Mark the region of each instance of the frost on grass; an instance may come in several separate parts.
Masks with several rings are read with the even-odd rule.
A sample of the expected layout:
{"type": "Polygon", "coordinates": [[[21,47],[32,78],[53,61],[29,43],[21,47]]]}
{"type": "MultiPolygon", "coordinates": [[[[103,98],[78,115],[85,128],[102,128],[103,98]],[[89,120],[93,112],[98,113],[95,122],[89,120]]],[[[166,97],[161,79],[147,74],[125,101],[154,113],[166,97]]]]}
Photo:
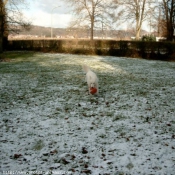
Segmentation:
{"type": "Polygon", "coordinates": [[[17,57],[9,62],[0,63],[0,72],[1,76],[0,87],[0,122],[1,152],[0,167],[1,171],[41,171],[46,172],[54,170],[67,171],[78,174],[175,174],[175,112],[174,108],[175,104],[175,63],[156,61],[149,61],[137,59],[111,57],[89,56],[58,54],[41,54],[39,53],[23,59],[17,57]],[[82,64],[88,64],[99,77],[100,91],[100,96],[89,96],[84,74],[81,67],[82,64]]]}

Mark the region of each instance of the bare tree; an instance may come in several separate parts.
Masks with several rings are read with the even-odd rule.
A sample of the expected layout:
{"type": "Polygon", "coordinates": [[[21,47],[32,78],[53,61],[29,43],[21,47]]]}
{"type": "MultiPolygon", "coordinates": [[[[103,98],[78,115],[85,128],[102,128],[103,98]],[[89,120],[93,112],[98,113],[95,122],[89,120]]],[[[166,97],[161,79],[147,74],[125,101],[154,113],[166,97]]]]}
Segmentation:
{"type": "Polygon", "coordinates": [[[20,5],[24,4],[25,0],[0,0],[0,36],[0,50],[2,53],[3,47],[5,44],[6,39],[7,41],[7,37],[10,31],[11,32],[18,32],[19,30],[19,26],[21,26],[26,29],[30,29],[30,25],[31,23],[24,18],[21,11],[22,6],[20,5]]]}
{"type": "Polygon", "coordinates": [[[4,6],[5,2],[2,1],[4,0],[0,0],[0,53],[4,52],[3,51],[3,30],[4,16],[5,11],[4,6]]]}
{"type": "Polygon", "coordinates": [[[161,20],[165,20],[166,26],[166,34],[167,40],[171,41],[173,40],[173,36],[175,28],[175,0],[162,0],[161,5],[164,16],[165,17],[161,20]]]}
{"type": "Polygon", "coordinates": [[[118,22],[120,20],[128,22],[134,22],[135,24],[135,33],[136,39],[139,39],[140,35],[141,28],[144,21],[146,21],[150,15],[154,10],[153,11],[154,5],[153,7],[154,0],[113,0],[114,4],[114,8],[116,9],[116,14],[118,22]]]}
{"type": "Polygon", "coordinates": [[[166,33],[166,19],[165,21],[164,15],[162,10],[162,6],[160,5],[160,1],[157,1],[157,4],[155,4],[156,9],[155,7],[154,12],[154,14],[153,12],[149,19],[150,31],[151,33],[151,28],[153,32],[156,36],[161,37],[166,37],[167,33],[166,35],[167,31],[166,33]]]}
{"type": "Polygon", "coordinates": [[[18,32],[19,30],[19,26],[20,26],[25,29],[27,30],[30,29],[31,23],[30,21],[23,16],[22,10],[25,8],[27,8],[27,2],[26,4],[25,0],[6,0],[7,2],[5,6],[6,12],[6,19],[8,26],[8,31],[13,32],[18,32]]]}
{"type": "Polygon", "coordinates": [[[73,9],[74,15],[74,19],[71,24],[71,27],[75,27],[79,28],[80,27],[89,26],[90,32],[90,37],[92,41],[94,37],[94,28],[97,27],[104,27],[105,24],[109,24],[109,22],[107,16],[108,15],[110,14],[108,10],[110,2],[112,2],[109,0],[66,0],[71,6],[73,9]]]}

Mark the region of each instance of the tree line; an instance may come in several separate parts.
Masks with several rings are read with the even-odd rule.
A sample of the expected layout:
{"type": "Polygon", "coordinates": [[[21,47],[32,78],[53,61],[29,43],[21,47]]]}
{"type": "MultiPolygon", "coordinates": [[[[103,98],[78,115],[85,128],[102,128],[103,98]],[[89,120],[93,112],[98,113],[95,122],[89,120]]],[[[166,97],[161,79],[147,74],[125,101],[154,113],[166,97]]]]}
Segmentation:
{"type": "Polygon", "coordinates": [[[167,40],[172,41],[174,33],[175,25],[175,0],[65,0],[73,9],[74,15],[74,19],[72,22],[71,27],[80,27],[89,28],[91,32],[90,36],[92,41],[93,39],[94,28],[100,28],[103,30],[106,28],[111,28],[114,24],[119,25],[123,23],[126,23],[131,26],[134,24],[135,32],[135,36],[138,41],[140,36],[140,32],[144,21],[147,21],[154,30],[157,30],[158,34],[161,36],[167,37],[167,40]]]}
{"type": "MultiPolygon", "coordinates": [[[[163,36],[167,38],[167,40],[172,41],[174,36],[175,24],[175,0],[64,0],[71,7],[74,17],[69,27],[72,28],[84,28],[90,30],[90,39],[93,40],[94,38],[94,29],[100,29],[102,30],[115,28],[115,25],[119,26],[124,23],[131,27],[134,23],[135,32],[135,36],[138,41],[140,36],[140,32],[143,25],[144,21],[147,21],[152,29],[156,30],[159,36],[163,36]]],[[[25,0],[0,0],[0,52],[2,52],[3,46],[4,38],[7,38],[9,31],[18,32],[19,27],[14,26],[21,26],[28,30],[30,27],[30,22],[23,18],[19,6],[25,3],[25,0]]]]}

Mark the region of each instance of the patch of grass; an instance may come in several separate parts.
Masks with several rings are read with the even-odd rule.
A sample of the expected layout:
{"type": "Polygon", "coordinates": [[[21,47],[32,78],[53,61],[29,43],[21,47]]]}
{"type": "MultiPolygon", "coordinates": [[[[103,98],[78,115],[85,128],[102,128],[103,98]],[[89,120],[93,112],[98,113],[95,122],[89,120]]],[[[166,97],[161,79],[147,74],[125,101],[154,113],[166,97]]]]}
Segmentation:
{"type": "Polygon", "coordinates": [[[45,146],[43,141],[41,140],[39,140],[35,142],[33,148],[31,149],[38,151],[40,150],[45,146]]]}
{"type": "Polygon", "coordinates": [[[127,117],[122,114],[115,114],[112,119],[114,121],[122,120],[127,119],[125,118],[127,117]]]}
{"type": "Polygon", "coordinates": [[[4,51],[3,56],[10,59],[17,59],[22,58],[24,60],[30,58],[28,57],[33,57],[35,53],[36,52],[30,51],[32,52],[28,51],[15,51],[11,52],[5,52],[4,51]]]}
{"type": "MultiPolygon", "coordinates": [[[[111,57],[103,57],[78,55],[54,54],[44,54],[40,53],[24,55],[24,60],[18,52],[15,58],[15,53],[9,53],[14,59],[10,62],[0,63],[0,73],[1,77],[0,86],[0,102],[1,106],[0,111],[2,120],[0,122],[2,126],[1,134],[3,138],[3,156],[2,160],[6,162],[6,158],[16,147],[23,148],[33,157],[22,163],[22,168],[26,170],[33,166],[49,169],[48,162],[51,166],[55,159],[67,153],[74,156],[69,160],[66,168],[70,168],[74,163],[80,168],[84,168],[84,164],[80,163],[79,158],[89,161],[89,169],[101,162],[108,173],[114,169],[113,165],[110,161],[108,166],[106,160],[114,160],[117,165],[118,170],[122,170],[126,175],[126,170],[134,174],[139,166],[144,172],[137,174],[152,173],[156,172],[147,172],[151,165],[150,163],[146,166],[140,165],[138,160],[148,160],[148,158],[156,164],[154,156],[156,152],[155,148],[161,148],[160,152],[167,152],[168,157],[172,157],[172,138],[174,138],[174,96],[173,92],[175,82],[173,78],[174,72],[174,64],[123,58],[111,57]],[[98,96],[88,95],[87,83],[84,81],[85,77],[81,67],[82,64],[87,64],[99,77],[100,91],[98,96]],[[127,162],[122,158],[129,155],[138,157],[131,162],[127,162]],[[87,152],[86,157],[82,156],[82,147],[87,146],[87,152]],[[46,155],[38,159],[37,151],[46,155]],[[99,150],[103,149],[104,154],[100,155],[99,150]],[[8,140],[15,145],[9,146],[8,140]],[[46,156],[52,152],[53,156],[46,156]],[[117,150],[112,152],[107,150],[117,150]],[[56,148],[58,151],[51,150],[56,148]]],[[[66,161],[63,159],[59,162],[60,169],[64,170],[66,161]]],[[[161,156],[159,161],[164,162],[168,158],[161,156]]],[[[5,166],[14,167],[9,161],[5,166]]],[[[94,168],[101,173],[100,166],[94,168]]],[[[166,163],[161,166],[165,167],[166,163]]],[[[165,168],[163,172],[167,172],[165,168]]]]}

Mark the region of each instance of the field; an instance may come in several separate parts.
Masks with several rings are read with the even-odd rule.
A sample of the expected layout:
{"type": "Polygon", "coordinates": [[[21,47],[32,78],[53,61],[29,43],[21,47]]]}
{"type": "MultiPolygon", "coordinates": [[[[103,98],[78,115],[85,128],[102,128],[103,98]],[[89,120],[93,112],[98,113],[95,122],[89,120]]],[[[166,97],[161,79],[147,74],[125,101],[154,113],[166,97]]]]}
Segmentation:
{"type": "Polygon", "coordinates": [[[81,175],[85,174],[102,175],[150,174],[161,175],[175,175],[175,62],[151,61],[141,59],[112,57],[108,56],[92,56],[61,54],[50,54],[27,52],[6,52],[7,62],[0,62],[0,143],[0,170],[1,174],[7,174],[9,170],[18,175],[20,172],[32,174],[66,174],[81,175]],[[99,78],[100,91],[98,96],[89,95],[85,79],[85,75],[80,66],[87,63],[99,78]]]}

